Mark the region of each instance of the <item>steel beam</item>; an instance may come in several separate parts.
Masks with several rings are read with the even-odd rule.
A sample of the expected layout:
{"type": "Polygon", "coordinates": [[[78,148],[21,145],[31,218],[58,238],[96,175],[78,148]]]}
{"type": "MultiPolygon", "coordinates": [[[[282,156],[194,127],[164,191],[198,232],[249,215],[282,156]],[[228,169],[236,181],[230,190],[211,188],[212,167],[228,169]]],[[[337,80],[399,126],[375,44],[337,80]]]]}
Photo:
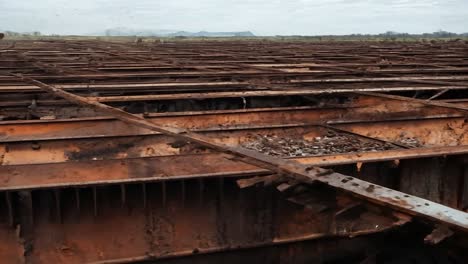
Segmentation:
{"type": "Polygon", "coordinates": [[[413,196],[351,177],[320,168],[305,166],[296,162],[272,157],[241,148],[219,143],[209,138],[187,130],[176,128],[159,126],[146,120],[143,118],[109,106],[72,94],[61,89],[21,75],[12,75],[20,80],[37,86],[52,94],[63,98],[77,104],[93,108],[111,115],[125,122],[141,127],[172,136],[178,139],[196,143],[230,155],[234,158],[250,164],[264,168],[280,175],[285,175],[299,181],[308,183],[319,182],[329,185],[337,189],[348,192],[362,199],[367,200],[376,204],[380,204],[416,216],[442,223],[464,231],[468,231],[468,213],[460,211],[417,197],[413,196]]]}

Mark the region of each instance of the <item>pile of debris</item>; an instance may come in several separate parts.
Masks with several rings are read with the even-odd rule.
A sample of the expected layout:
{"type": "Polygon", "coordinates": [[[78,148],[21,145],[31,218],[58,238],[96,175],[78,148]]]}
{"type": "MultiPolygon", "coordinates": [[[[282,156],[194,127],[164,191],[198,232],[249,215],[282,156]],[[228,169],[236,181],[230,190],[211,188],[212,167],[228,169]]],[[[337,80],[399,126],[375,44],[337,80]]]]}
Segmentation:
{"type": "Polygon", "coordinates": [[[403,137],[398,140],[398,143],[405,145],[412,148],[417,148],[425,146],[416,138],[412,137],[403,137]]]}
{"type": "Polygon", "coordinates": [[[367,141],[355,136],[342,133],[338,133],[330,130],[328,133],[320,137],[316,137],[311,141],[300,138],[289,138],[279,137],[276,135],[252,135],[253,139],[242,144],[243,147],[273,156],[291,157],[314,156],[345,153],[367,152],[388,150],[397,148],[396,146],[386,143],[375,141],[367,141]]]}

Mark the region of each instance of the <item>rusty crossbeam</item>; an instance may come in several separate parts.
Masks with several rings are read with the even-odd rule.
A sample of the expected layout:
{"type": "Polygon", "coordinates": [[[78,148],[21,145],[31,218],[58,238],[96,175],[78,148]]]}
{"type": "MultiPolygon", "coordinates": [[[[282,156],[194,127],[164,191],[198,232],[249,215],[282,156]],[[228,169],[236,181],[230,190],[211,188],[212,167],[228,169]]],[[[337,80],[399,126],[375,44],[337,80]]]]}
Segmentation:
{"type": "MultiPolygon", "coordinates": [[[[67,75],[30,75],[30,77],[40,80],[58,80],[77,79],[81,78],[86,80],[91,79],[100,80],[98,79],[115,78],[121,79],[130,78],[141,78],[160,79],[172,77],[177,78],[191,77],[196,78],[203,74],[205,78],[236,78],[244,80],[254,80],[266,78],[292,78],[287,84],[325,84],[348,83],[383,82],[402,82],[425,81],[424,84],[430,83],[435,80],[434,84],[451,85],[457,85],[457,83],[451,83],[446,81],[465,81],[459,85],[467,86],[468,76],[464,75],[456,76],[424,76],[414,77],[410,76],[404,77],[380,77],[358,78],[317,79],[319,78],[309,79],[308,77],[315,75],[307,72],[284,72],[280,73],[276,72],[270,73],[248,70],[243,71],[226,71],[212,72],[192,71],[184,74],[176,71],[172,72],[168,72],[163,75],[155,75],[155,73],[112,73],[108,74],[98,73],[67,75]],[[299,80],[292,79],[301,77],[299,80]],[[445,81],[443,82],[436,82],[438,81],[445,81]]],[[[12,77],[0,76],[0,81],[10,81],[14,80],[12,77]]],[[[332,74],[323,71],[322,74],[332,74]]]]}
{"type": "MultiPolygon", "coordinates": [[[[115,84],[109,85],[103,84],[75,85],[63,84],[63,90],[74,90],[78,91],[82,90],[86,91],[92,89],[103,91],[110,90],[116,90],[131,89],[135,90],[140,89],[154,89],[161,88],[161,90],[165,88],[176,88],[181,90],[193,88],[193,89],[201,87],[208,88],[212,87],[218,89],[224,86],[234,88],[247,88],[248,84],[247,82],[214,82],[208,83],[201,82],[197,83],[157,83],[151,84],[147,83],[141,84],[115,84]]],[[[247,91],[251,93],[258,93],[261,97],[262,93],[267,93],[277,94],[281,92],[285,95],[297,93],[306,95],[311,94],[328,93],[339,93],[361,91],[388,92],[406,91],[443,90],[458,90],[467,89],[467,86],[459,85],[461,86],[408,86],[386,87],[341,88],[337,89],[332,89],[316,88],[312,90],[306,90],[305,87],[292,87],[281,91],[277,90],[258,89],[258,91],[247,91]]],[[[32,92],[41,91],[34,86],[18,85],[10,86],[0,86],[0,92],[4,93],[17,91],[32,92]]],[[[242,96],[242,92],[238,91],[236,92],[232,92],[234,96],[242,96]],[[240,93],[239,95],[235,94],[240,93]]],[[[223,96],[222,92],[219,96],[223,96]]]]}
{"type": "MultiPolygon", "coordinates": [[[[28,190],[48,188],[89,186],[94,185],[133,183],[156,182],[186,179],[225,177],[243,177],[270,174],[269,170],[262,169],[234,160],[228,160],[220,154],[209,154],[137,157],[107,160],[98,159],[90,161],[75,161],[71,163],[57,162],[3,165],[0,170],[3,175],[11,175],[8,182],[0,184],[0,191],[7,191],[28,190]],[[188,166],[189,162],[195,162],[198,166],[188,166]],[[150,171],[134,169],[139,166],[150,171]]],[[[394,164],[395,161],[402,162],[406,160],[412,160],[443,156],[450,157],[462,156],[467,154],[468,150],[455,147],[444,147],[442,148],[429,148],[423,151],[414,149],[404,150],[394,150],[378,153],[362,153],[339,155],[327,158],[319,157],[311,157],[288,159],[307,166],[333,166],[351,164],[358,170],[358,164],[363,165],[379,162],[382,164],[394,164]]]]}
{"type": "MultiPolygon", "coordinates": [[[[299,89],[278,90],[274,91],[269,90],[261,91],[218,92],[204,92],[190,93],[170,94],[148,95],[110,96],[88,97],[88,99],[104,103],[142,101],[157,101],[180,100],[203,99],[233,98],[260,97],[272,97],[299,96],[322,95],[357,92],[392,92],[415,91],[441,91],[437,95],[430,98],[429,100],[431,100],[450,90],[464,90],[468,87],[458,86],[449,87],[443,86],[441,87],[408,87],[368,88],[354,88],[332,89],[313,89],[309,90],[299,89]]],[[[9,106],[21,106],[28,105],[32,102],[23,100],[25,101],[0,102],[0,106],[8,107],[9,106]]],[[[50,105],[59,103],[63,104],[64,103],[56,100],[38,100],[37,103],[50,105]]]]}
{"type": "Polygon", "coordinates": [[[289,161],[264,155],[250,150],[219,143],[199,134],[183,129],[160,126],[146,120],[140,117],[101,103],[84,98],[65,91],[61,89],[44,83],[22,75],[13,74],[11,75],[22,81],[35,85],[48,92],[74,103],[94,108],[113,116],[127,123],[172,136],[178,139],[196,143],[230,155],[233,158],[271,171],[306,183],[320,182],[350,193],[373,203],[384,205],[412,215],[446,224],[463,231],[468,231],[468,214],[427,200],[373,184],[351,177],[319,168],[305,166],[293,161],[289,161]]]}
{"type": "MultiPolygon", "coordinates": [[[[328,163],[332,165],[336,162],[366,161],[405,158],[424,156],[434,156],[446,154],[462,154],[468,150],[463,146],[467,141],[463,137],[467,130],[463,126],[465,118],[459,117],[443,118],[439,117],[416,120],[396,120],[375,122],[371,124],[365,122],[331,123],[327,126],[308,124],[300,124],[232,127],[201,129],[191,130],[208,136],[214,140],[227,143],[234,142],[250,142],[252,134],[259,135],[274,134],[278,136],[304,136],[308,134],[324,135],[329,131],[335,131],[349,134],[355,139],[382,144],[393,148],[381,152],[360,151],[356,148],[355,153],[337,153],[331,156],[304,156],[299,158],[303,160],[310,160],[322,165],[328,163]],[[410,148],[401,141],[405,139],[398,133],[393,133],[388,128],[398,127],[403,129],[410,135],[417,135],[420,145],[424,144],[425,148],[410,148]],[[459,128],[455,130],[445,130],[441,132],[435,132],[448,126],[459,128]],[[397,152],[393,146],[398,148],[397,152]]],[[[172,138],[159,133],[150,132],[130,131],[113,126],[113,134],[104,135],[107,131],[102,131],[95,127],[91,129],[101,136],[86,136],[78,134],[65,138],[59,135],[36,137],[29,135],[4,139],[0,147],[0,153],[3,165],[34,164],[85,160],[91,157],[97,160],[122,157],[133,158],[187,154],[198,151],[195,146],[184,147],[184,144],[174,144],[172,138]],[[116,148],[111,151],[106,151],[109,147],[116,148]],[[29,141],[34,139],[34,145],[29,141]]],[[[32,128],[23,127],[28,130],[32,128]]]]}

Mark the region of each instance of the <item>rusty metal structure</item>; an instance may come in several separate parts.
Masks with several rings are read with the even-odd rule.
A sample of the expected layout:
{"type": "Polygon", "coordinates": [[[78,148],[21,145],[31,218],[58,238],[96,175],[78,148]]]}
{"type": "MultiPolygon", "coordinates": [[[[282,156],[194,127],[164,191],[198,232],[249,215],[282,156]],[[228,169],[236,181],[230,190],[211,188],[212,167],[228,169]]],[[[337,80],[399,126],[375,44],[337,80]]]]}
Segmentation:
{"type": "Polygon", "coordinates": [[[145,41],[136,43],[86,40],[25,40],[13,42],[2,39],[0,47],[0,257],[6,263],[230,263],[261,261],[265,263],[406,263],[413,257],[413,263],[466,263],[468,220],[468,44],[461,42],[328,42],[240,40],[236,41],[145,41]]]}

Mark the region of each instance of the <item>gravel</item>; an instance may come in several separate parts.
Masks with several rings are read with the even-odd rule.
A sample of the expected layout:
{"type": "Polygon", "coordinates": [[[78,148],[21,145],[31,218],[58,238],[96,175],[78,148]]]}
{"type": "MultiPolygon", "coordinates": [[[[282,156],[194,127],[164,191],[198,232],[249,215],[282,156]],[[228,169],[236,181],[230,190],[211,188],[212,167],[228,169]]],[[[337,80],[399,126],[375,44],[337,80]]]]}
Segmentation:
{"type": "Polygon", "coordinates": [[[327,134],[317,137],[312,140],[305,140],[301,138],[291,138],[279,137],[275,135],[251,135],[251,140],[243,143],[242,146],[249,149],[273,156],[293,157],[312,156],[362,152],[381,151],[397,148],[390,144],[372,141],[363,140],[358,137],[351,135],[329,131],[327,134]]]}

